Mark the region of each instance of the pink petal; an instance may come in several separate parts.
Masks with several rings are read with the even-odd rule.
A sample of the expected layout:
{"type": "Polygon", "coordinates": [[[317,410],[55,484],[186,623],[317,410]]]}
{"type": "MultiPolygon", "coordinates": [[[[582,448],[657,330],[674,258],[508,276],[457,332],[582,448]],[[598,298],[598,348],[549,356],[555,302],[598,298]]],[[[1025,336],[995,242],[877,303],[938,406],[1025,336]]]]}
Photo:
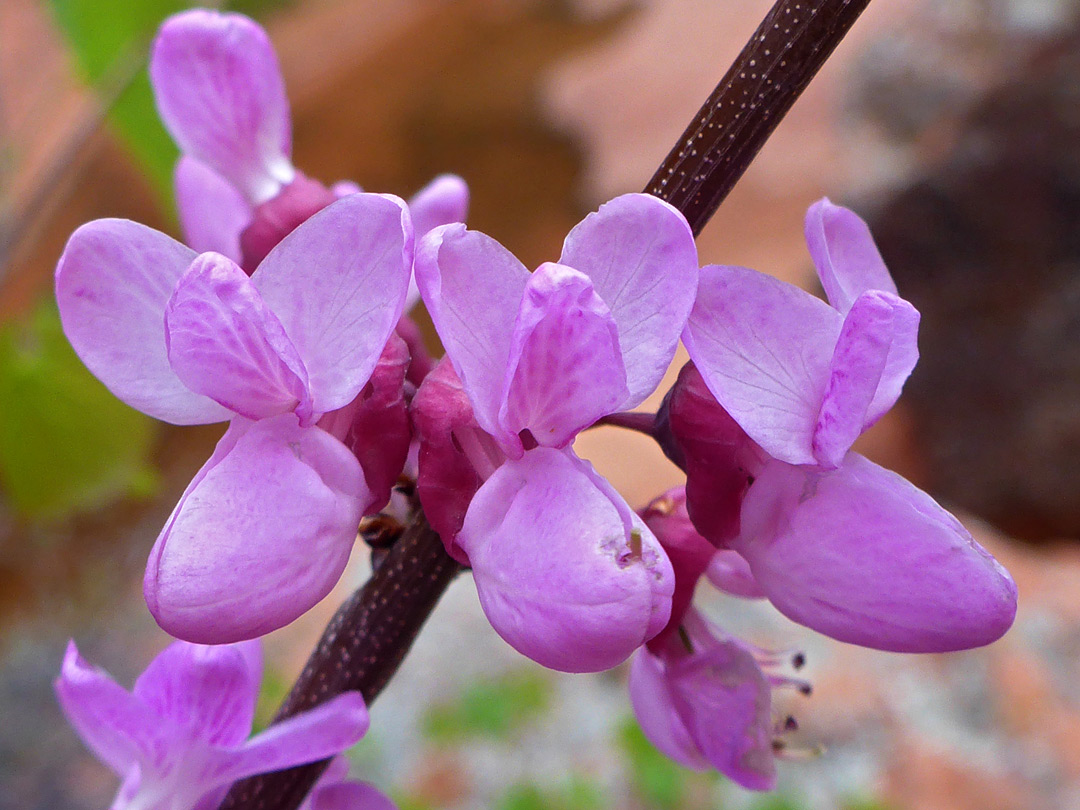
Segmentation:
{"type": "Polygon", "coordinates": [[[361,186],[355,182],[350,180],[341,180],[334,183],[330,188],[331,193],[337,198],[341,198],[356,193],[362,193],[363,190],[361,186]]]}
{"type": "Polygon", "coordinates": [[[120,400],[143,412],[173,424],[203,424],[229,419],[232,413],[209,398],[188,389],[171,369],[166,352],[164,317],[166,305],[175,285],[197,254],[160,232],[124,219],[97,220],[79,228],[70,238],[56,269],[56,296],[65,333],[83,362],[120,400]]]}
{"type": "Polygon", "coordinates": [[[688,352],[712,394],[748,435],[770,455],[793,464],[816,464],[811,443],[829,373],[830,362],[844,319],[824,302],[793,286],[747,268],[709,266],[702,268],[698,294],[684,337],[688,352]]]}
{"type": "Polygon", "coordinates": [[[366,384],[402,312],[412,261],[413,239],[407,209],[402,201],[390,195],[356,194],[334,202],[308,219],[274,248],[251,278],[253,283],[282,324],[306,366],[315,412],[325,413],[349,404],[366,384]]]}
{"type": "Polygon", "coordinates": [[[501,434],[498,418],[510,354],[514,324],[530,273],[513,255],[493,239],[479,232],[467,231],[460,223],[438,227],[422,240],[418,249],[415,266],[417,283],[436,330],[472,403],[477,423],[492,436],[501,434]]]}
{"type": "Polygon", "coordinates": [[[867,411],[864,429],[872,425],[895,404],[905,383],[912,372],[919,358],[919,352],[917,343],[920,318],[919,312],[907,301],[887,294],[881,294],[893,305],[892,332],[892,340],[879,384],[873,399],[867,411]]]}
{"type": "Polygon", "coordinates": [[[796,468],[773,460],[765,467],[748,492],[742,509],[742,534],[735,548],[748,560],[755,578],[776,607],[790,618],[840,640],[873,648],[902,652],[939,652],[983,646],[999,638],[1011,626],[1016,610],[1016,587],[1009,575],[971,536],[957,520],[927,495],[899,476],[872,463],[856,453],[849,453],[840,469],[823,472],[796,468]]]}
{"type": "Polygon", "coordinates": [[[288,103],[276,56],[264,29],[245,16],[195,9],[172,16],[161,27],[153,46],[149,69],[160,116],[182,151],[203,162],[235,186],[253,206],[270,198],[294,177],[290,159],[290,123],[288,103]]]}
{"type": "Polygon", "coordinates": [[[643,647],[634,657],[631,663],[628,682],[628,690],[633,711],[645,736],[664,755],[684,766],[696,770],[704,770],[709,767],[676,710],[665,678],[663,662],[643,647]]]}
{"type": "Polygon", "coordinates": [[[272,725],[251,739],[239,750],[223,754],[207,775],[208,781],[221,782],[233,781],[257,774],[275,771],[335,756],[358,741],[368,729],[370,721],[367,709],[359,692],[345,692],[307,711],[272,725]]]}
{"type": "Polygon", "coordinates": [[[734,641],[714,640],[705,649],[696,649],[694,654],[668,664],[667,675],[672,701],[684,725],[705,759],[715,768],[742,787],[754,790],[773,790],[776,783],[776,768],[772,744],[771,687],[751,654],[734,641]]]}
{"type": "Polygon", "coordinates": [[[414,226],[415,235],[418,240],[436,227],[453,223],[463,223],[467,215],[469,203],[469,190],[465,181],[456,175],[444,174],[436,177],[413,196],[408,203],[414,226]]]}
{"type": "Polygon", "coordinates": [[[751,568],[745,559],[734,550],[722,549],[715,552],[706,569],[705,574],[710,583],[718,589],[730,595],[752,599],[764,598],[766,594],[759,583],[755,580],[751,568]]]}
{"type": "Polygon", "coordinates": [[[217,252],[238,263],[241,261],[240,234],[253,218],[253,209],[231,183],[204,164],[190,156],[181,156],[174,171],[174,186],[181,227],[186,244],[197,252],[217,252]]]}
{"type": "Polygon", "coordinates": [[[349,557],[361,516],[371,500],[359,463],[343,444],[317,427],[302,428],[291,413],[247,424],[235,421],[182,497],[151,552],[143,588],[151,612],[166,632],[189,641],[220,644],[257,637],[293,621],[326,595],[339,578],[349,557]]]}
{"type": "Polygon", "coordinates": [[[449,555],[463,564],[468,564],[468,557],[456,542],[471,501],[485,478],[491,475],[505,460],[505,456],[491,437],[478,426],[469,401],[448,357],[444,357],[424,380],[411,403],[411,416],[419,444],[417,489],[422,506],[430,524],[440,536],[449,555]]]}
{"type": "Polygon", "coordinates": [[[102,670],[92,666],[82,659],[73,641],[68,644],[60,674],[54,685],[63,712],[77,733],[98,758],[118,775],[124,778],[138,763],[152,761],[169,747],[170,729],[163,726],[142,700],[123,689],[102,670]]]}
{"type": "Polygon", "coordinates": [[[819,465],[829,468],[838,467],[852,444],[862,432],[867,421],[867,412],[878,388],[892,343],[894,308],[892,302],[898,299],[885,293],[867,292],[860,296],[847,313],[832,358],[829,378],[813,438],[813,450],[819,465]]]}
{"type": "Polygon", "coordinates": [[[567,452],[537,447],[518,460],[507,461],[487,480],[474,497],[457,540],[469,558],[482,607],[497,632],[518,651],[549,668],[570,672],[601,671],[621,662],[667,623],[674,586],[672,567],[651,532],[637,519],[628,527],[622,508],[611,500],[614,490],[603,491],[585,471],[586,464],[567,452]]]}
{"type": "Polygon", "coordinates": [[[529,278],[515,325],[503,400],[499,415],[501,425],[512,437],[527,429],[542,447],[564,447],[572,442],[577,433],[601,417],[616,411],[629,395],[616,325],[605,303],[597,296],[588,277],[572,268],[545,262],[529,278]]]}
{"type": "Polygon", "coordinates": [[[583,220],[566,237],[560,263],[574,267],[590,277],[598,294],[610,309],[617,325],[630,394],[622,408],[634,407],[656,388],[673,357],[683,328],[693,305],[698,281],[698,260],[693,235],[683,215],[670,205],[648,194],[625,194],[609,202],[583,220]]]}
{"type": "Polygon", "coordinates": [[[228,747],[240,745],[250,735],[261,675],[252,666],[260,655],[258,641],[252,641],[234,645],[206,646],[177,641],[160,653],[136,681],[134,694],[149,705],[159,717],[167,719],[196,739],[212,745],[228,747]]]}
{"type": "Polygon", "coordinates": [[[823,198],[809,208],[805,221],[805,235],[809,250],[829,302],[842,314],[846,314],[858,297],[869,289],[897,294],[897,289],[864,221],[851,210],[835,205],[827,198],[823,198]]]}
{"type": "Polygon", "coordinates": [[[304,421],[310,418],[312,407],[305,367],[282,325],[265,304],[249,278],[238,265],[221,255],[211,253],[198,256],[178,282],[165,310],[166,342],[169,360],[178,377],[192,390],[205,395],[236,412],[253,419],[257,419],[295,410],[304,421]]]}
{"type": "Polygon", "coordinates": [[[305,810],[396,810],[396,806],[386,795],[370,784],[354,781],[350,781],[316,788],[312,793],[309,804],[305,810]]]}
{"type": "Polygon", "coordinates": [[[342,441],[360,463],[373,500],[367,511],[372,514],[385,507],[406,462],[412,435],[404,389],[406,371],[410,361],[409,352],[404,340],[392,333],[368,383],[354,401],[344,408],[326,415],[318,424],[321,428],[342,441]]]}

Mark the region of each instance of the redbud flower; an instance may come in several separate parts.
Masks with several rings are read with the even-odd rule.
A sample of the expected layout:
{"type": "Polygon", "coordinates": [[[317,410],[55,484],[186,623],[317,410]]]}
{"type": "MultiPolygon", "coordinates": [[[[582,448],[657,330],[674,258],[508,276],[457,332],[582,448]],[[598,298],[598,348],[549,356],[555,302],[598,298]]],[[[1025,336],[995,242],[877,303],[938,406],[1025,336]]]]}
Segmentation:
{"type": "Polygon", "coordinates": [[[667,403],[665,447],[687,470],[688,512],[700,532],[718,547],[734,549],[746,560],[759,587],[786,616],[835,638],[874,648],[907,652],[936,652],[981,646],[998,638],[1011,626],[1016,610],[1016,587],[1009,575],[945,509],[909,482],[848,450],[853,440],[894,403],[916,360],[917,311],[900,298],[864,223],[853,213],[823,200],[811,207],[807,217],[808,244],[833,307],[786,283],[745,268],[703,267],[697,300],[684,337],[695,367],[684,369],[667,403]],[[711,500],[702,482],[723,484],[711,500]]]}
{"type": "MultiPolygon", "coordinates": [[[[416,253],[417,283],[473,414],[467,415],[458,396],[447,409],[421,389],[413,408],[421,435],[420,497],[442,526],[457,533],[443,538],[451,552],[470,563],[480,598],[491,624],[512,646],[546,666],[569,671],[603,670],[618,663],[667,624],[673,583],[670,564],[650,532],[613,489],[569,448],[577,433],[605,415],[637,405],[657,386],[674,352],[693,299],[697,274],[696,251],[687,221],[671,206],[648,195],[630,194],[607,203],[570,231],[559,263],[544,263],[532,274],[492,238],[455,224],[432,230],[416,253]],[[452,435],[424,437],[424,425],[449,427],[452,435]],[[478,485],[463,518],[458,518],[470,485],[478,485]],[[435,471],[436,485],[430,488],[427,471],[435,471]]],[[[450,378],[431,384],[453,388],[450,378]]]]}
{"type": "MultiPolygon", "coordinates": [[[[208,647],[176,641],[155,658],[128,693],[105,673],[82,660],[73,642],[69,644],[55,688],[65,715],[90,749],[123,780],[112,810],[209,810],[216,807],[233,781],[334,756],[363,737],[370,722],[362,697],[356,692],[346,692],[315,708],[274,725],[249,740],[261,673],[261,657],[258,642],[208,647]]],[[[370,787],[363,803],[349,805],[356,810],[382,810],[393,805],[370,787]]],[[[326,810],[341,806],[330,803],[312,806],[326,810]]]]}
{"type": "Polygon", "coordinates": [[[385,488],[386,472],[371,469],[372,482],[344,443],[343,420],[329,418],[326,431],[318,424],[323,416],[353,403],[373,374],[402,312],[412,261],[412,228],[405,203],[392,196],[356,194],[333,203],[296,229],[273,250],[250,278],[232,261],[217,253],[197,254],[163,234],[126,220],[101,220],[84,225],[72,235],[56,270],[56,292],[64,330],[82,360],[121,400],[150,415],[179,425],[232,421],[213,454],[188,487],[155,544],[146,571],[145,592],[150,609],[165,630],[183,639],[217,644],[251,638],[288,623],[325,596],[345,568],[361,515],[376,502],[375,486],[385,488]]]}

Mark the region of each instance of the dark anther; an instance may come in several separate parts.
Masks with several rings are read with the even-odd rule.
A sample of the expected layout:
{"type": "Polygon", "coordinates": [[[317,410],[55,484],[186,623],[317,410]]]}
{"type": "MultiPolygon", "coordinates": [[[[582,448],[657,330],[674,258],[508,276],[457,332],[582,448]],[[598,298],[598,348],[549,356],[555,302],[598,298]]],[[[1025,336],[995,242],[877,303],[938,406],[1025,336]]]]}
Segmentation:
{"type": "Polygon", "coordinates": [[[791,663],[794,669],[799,670],[806,664],[806,657],[804,653],[800,651],[795,653],[792,657],[791,663]]]}

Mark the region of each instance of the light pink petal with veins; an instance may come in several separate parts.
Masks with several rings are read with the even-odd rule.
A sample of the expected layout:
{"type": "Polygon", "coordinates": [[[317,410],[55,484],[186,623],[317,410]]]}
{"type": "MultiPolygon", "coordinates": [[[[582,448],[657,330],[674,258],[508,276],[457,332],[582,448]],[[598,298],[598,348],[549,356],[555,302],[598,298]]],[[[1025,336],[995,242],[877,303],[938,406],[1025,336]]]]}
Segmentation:
{"type": "Polygon", "coordinates": [[[806,215],[804,231],[809,250],[829,302],[842,314],[846,314],[858,297],[869,289],[897,294],[897,289],[864,221],[851,210],[834,204],[826,197],[811,205],[806,215]]]}
{"type": "Polygon", "coordinates": [[[477,422],[488,433],[500,436],[499,413],[510,355],[514,324],[530,273],[514,256],[495,240],[479,232],[468,231],[459,223],[434,228],[419,244],[415,265],[416,278],[422,297],[443,345],[472,404],[477,422]]]}
{"type": "Polygon", "coordinates": [[[218,254],[209,253],[198,256],[178,283],[165,311],[166,337],[169,359],[174,371],[188,387],[251,419],[263,418],[295,410],[305,423],[313,413],[305,366],[280,322],[266,305],[246,273],[232,261],[218,254]]]}
{"type": "Polygon", "coordinates": [[[159,717],[167,719],[199,740],[210,745],[229,747],[240,745],[250,736],[261,677],[261,655],[259,641],[249,641],[234,645],[207,646],[177,641],[161,652],[135,682],[134,694],[152,708],[159,717]]]}
{"type": "Polygon", "coordinates": [[[317,427],[302,428],[292,413],[250,423],[235,421],[182,497],[150,553],[143,590],[152,614],[167,633],[189,641],[216,644],[254,638],[291,622],[323,598],[337,582],[350,556],[360,518],[371,499],[360,465],[342,443],[317,427]]]}
{"type": "Polygon", "coordinates": [[[174,189],[179,217],[185,243],[199,253],[214,252],[224,255],[237,263],[241,262],[240,234],[251,221],[254,213],[251,206],[232,184],[208,166],[189,156],[181,156],[174,171],[174,189]]]}
{"type": "Polygon", "coordinates": [[[698,260],[693,235],[682,213],[667,203],[647,194],[625,194],[605,204],[578,224],[566,238],[560,262],[589,275],[600,298],[608,305],[617,326],[630,394],[621,409],[634,407],[656,388],[673,357],[682,331],[694,303],[698,280],[698,260]]]}
{"type": "Polygon", "coordinates": [[[469,558],[482,607],[497,632],[518,651],[549,668],[573,672],[600,671],[617,665],[665,625],[670,612],[674,581],[671,566],[653,535],[635,515],[629,533],[623,512],[585,471],[583,463],[567,452],[536,447],[519,460],[506,461],[480,488],[470,506],[457,540],[469,558]]]}
{"type": "Polygon", "coordinates": [[[252,276],[252,283],[282,324],[307,369],[314,411],[322,414],[349,404],[367,383],[402,312],[413,256],[412,226],[405,203],[394,196],[361,193],[336,200],[296,228],[271,251],[252,276]]]}
{"type": "Polygon", "coordinates": [[[115,395],[129,405],[153,417],[176,424],[202,424],[228,420],[233,414],[210,398],[189,389],[174,372],[167,357],[164,320],[165,308],[176,284],[197,254],[164,234],[128,220],[103,219],[81,226],[70,238],[58,264],[55,279],[57,301],[65,334],[84,363],[115,395]]]}
{"type": "Polygon", "coordinates": [[[843,318],[827,304],[792,285],[752,270],[738,267],[708,266],[702,268],[697,300],[683,337],[690,355],[711,393],[748,435],[770,455],[793,464],[816,464],[812,441],[843,318]]]}
{"type": "Polygon", "coordinates": [[[499,416],[500,424],[511,437],[527,429],[541,446],[561,448],[572,442],[577,433],[603,416],[615,412],[626,399],[628,391],[616,324],[604,302],[597,296],[588,277],[578,271],[560,264],[544,263],[529,278],[515,325],[504,394],[499,416]]]}
{"type": "Polygon", "coordinates": [[[291,127],[288,103],[277,59],[265,30],[244,15],[195,10],[171,16],[160,29],[152,49],[149,69],[158,110],[167,129],[184,153],[200,160],[235,186],[253,206],[266,201],[293,179],[294,171],[290,163],[291,127]]]}
{"type": "Polygon", "coordinates": [[[1011,625],[1016,611],[1017,589],[1007,571],[973,539],[960,523],[929,496],[898,475],[876,465],[855,453],[849,453],[839,469],[830,471],[805,470],[772,460],[760,473],[744,498],[741,533],[735,548],[747,559],[755,578],[775,606],[789,618],[842,641],[895,652],[942,652],[982,646],[999,638],[1011,625]]]}

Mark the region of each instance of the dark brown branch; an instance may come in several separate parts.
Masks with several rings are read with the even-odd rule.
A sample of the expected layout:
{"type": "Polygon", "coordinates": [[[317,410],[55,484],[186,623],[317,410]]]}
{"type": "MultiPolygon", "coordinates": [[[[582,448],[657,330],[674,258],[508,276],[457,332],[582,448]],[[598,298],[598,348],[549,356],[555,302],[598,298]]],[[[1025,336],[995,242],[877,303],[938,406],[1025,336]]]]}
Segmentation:
{"type": "MultiPolygon", "coordinates": [[[[696,235],[700,231],[785,114],[870,0],[779,0],[645,189],[672,204],[686,215],[696,235]]],[[[447,556],[439,539],[420,512],[367,583],[338,611],[276,718],[281,720],[349,689],[359,689],[370,704],[396,670],[426,618],[461,566],[447,556]]],[[[257,777],[233,785],[220,810],[295,810],[327,765],[323,762],[257,777]]]]}
{"type": "MultiPolygon", "coordinates": [[[[359,690],[370,705],[397,669],[427,617],[461,567],[447,555],[437,534],[429,526],[419,510],[413,522],[392,546],[367,583],[353,594],[335,614],[274,721],[295,715],[347,690],[359,690]]],[[[240,781],[234,785],[221,806],[222,810],[281,810],[298,807],[329,761],[325,761],[240,781]]]]}
{"type": "Polygon", "coordinates": [[[648,184],[645,191],[666,200],[683,212],[696,235],[700,232],[801,93],[871,0],[780,0],[774,6],[648,184]]]}

